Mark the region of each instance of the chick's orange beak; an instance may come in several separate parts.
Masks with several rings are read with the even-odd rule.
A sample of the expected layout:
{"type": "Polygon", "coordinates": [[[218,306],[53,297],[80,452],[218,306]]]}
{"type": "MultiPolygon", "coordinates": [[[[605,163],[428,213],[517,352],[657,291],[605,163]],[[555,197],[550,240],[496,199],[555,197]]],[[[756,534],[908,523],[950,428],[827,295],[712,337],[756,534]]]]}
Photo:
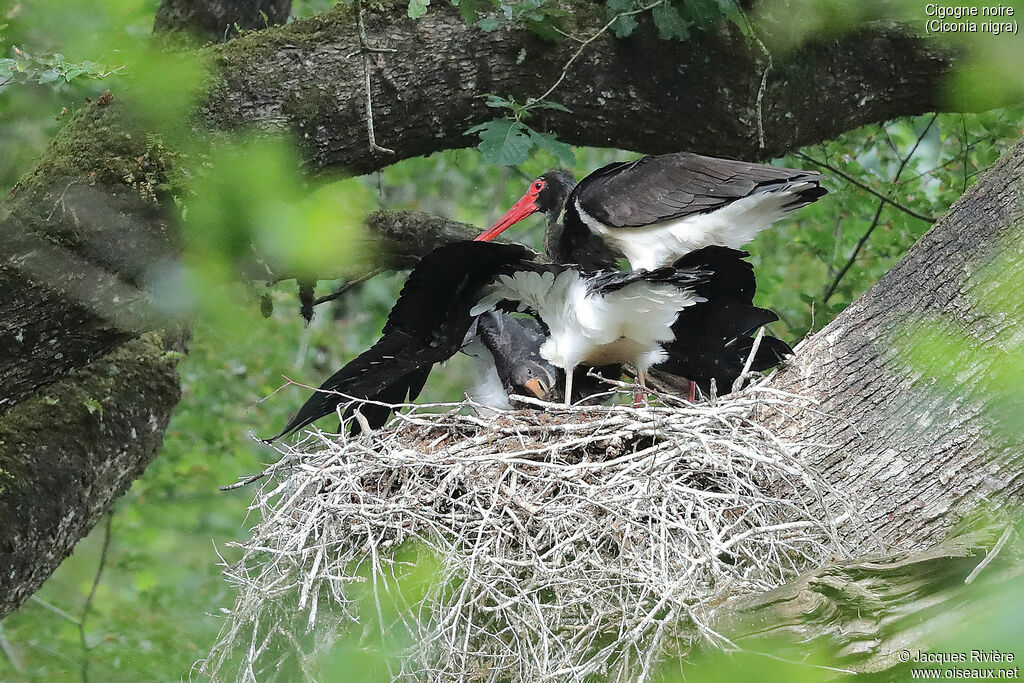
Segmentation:
{"type": "Polygon", "coordinates": [[[548,390],[539,379],[533,378],[525,382],[526,389],[535,397],[539,399],[543,399],[547,396],[548,390]]]}

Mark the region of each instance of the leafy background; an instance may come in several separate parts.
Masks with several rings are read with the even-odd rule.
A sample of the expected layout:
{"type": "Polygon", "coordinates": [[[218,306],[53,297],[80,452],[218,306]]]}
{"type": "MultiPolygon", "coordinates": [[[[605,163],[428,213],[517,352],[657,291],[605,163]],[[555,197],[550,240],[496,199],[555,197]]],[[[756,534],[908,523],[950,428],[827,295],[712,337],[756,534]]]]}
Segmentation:
{"type": "MultiPolygon", "coordinates": [[[[245,138],[203,160],[214,183],[183,183],[179,202],[191,211],[190,246],[175,312],[196,320],[191,350],[180,366],[184,396],[173,417],[160,455],[115,507],[108,531],[101,523],[31,601],[0,624],[1,680],[176,680],[187,676],[194,661],[205,654],[220,626],[219,609],[233,602],[219,574],[219,557],[234,558],[230,542],[246,536],[249,489],[220,492],[217,487],[257,471],[276,454],[252,439],[276,430],[305,397],[294,387],[273,394],[286,377],[314,384],[373,342],[402,281],[402,273],[377,277],[321,309],[308,327],[300,318],[293,282],[264,291],[228,283],[238,244],[273,239],[276,230],[302,236],[296,244],[339,244],[328,256],[344,263],[353,243],[337,236],[354,232],[362,211],[376,207],[418,209],[485,226],[517,199],[532,178],[551,167],[572,165],[578,177],[630,153],[613,150],[572,148],[528,125],[536,109],[558,107],[556,90],[550,101],[517,102],[507,94],[482,93],[496,118],[475,130],[479,146],[404,161],[371,176],[313,187],[296,173],[288,141],[255,150],[245,138]],[[259,298],[267,293],[274,305],[270,317],[261,316],[259,298]],[[197,297],[212,282],[217,295],[197,297]]],[[[830,195],[758,237],[749,247],[759,283],[758,302],[780,313],[774,333],[793,342],[824,325],[887,271],[931,224],[923,218],[939,218],[983,170],[1024,133],[1024,112],[1003,107],[978,114],[927,115],[870,126],[800,151],[775,163],[824,170],[830,195]]],[[[76,2],[0,2],[0,192],[6,192],[33,163],[70,114],[108,89],[159,87],[181,95],[184,104],[163,113],[153,108],[154,145],[171,145],[192,154],[173,127],[201,75],[199,65],[177,65],[178,80],[167,81],[168,61],[146,45],[157,0],[76,2]]],[[[753,25],[729,0],[663,2],[650,11],[662,38],[685,40],[689,33],[727,19],[749,34],[753,25]]],[[[511,21],[550,36],[565,12],[559,3],[531,0],[514,3],[458,0],[463,17],[489,31],[511,21]]],[[[430,379],[423,400],[458,399],[467,384],[468,363],[458,358],[430,379]]],[[[626,37],[643,15],[620,16],[647,6],[630,0],[609,0],[606,10],[612,32],[626,37]]],[[[713,662],[701,670],[708,680],[734,676],[736,663],[713,662]]],[[[873,15],[874,2],[854,11],[820,2],[836,11],[840,23],[873,15]]],[[[330,0],[296,2],[297,18],[330,8],[330,0]]],[[[535,218],[517,234],[539,247],[542,219],[535,218]]],[[[280,256],[283,261],[317,269],[300,251],[280,256]]],[[[410,16],[427,11],[428,1],[411,0],[410,16]]],[[[773,674],[764,675],[793,679],[789,668],[773,674]]],[[[339,283],[319,282],[320,295],[339,283]]]]}

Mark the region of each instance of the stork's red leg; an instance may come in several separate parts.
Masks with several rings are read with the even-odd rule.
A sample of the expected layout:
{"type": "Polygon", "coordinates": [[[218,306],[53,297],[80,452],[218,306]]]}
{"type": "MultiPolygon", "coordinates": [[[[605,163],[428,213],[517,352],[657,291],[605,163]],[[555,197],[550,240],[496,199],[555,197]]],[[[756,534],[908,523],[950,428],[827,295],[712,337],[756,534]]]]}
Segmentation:
{"type": "Polygon", "coordinates": [[[633,407],[640,407],[644,404],[644,400],[646,391],[646,373],[643,371],[638,371],[637,378],[637,388],[634,395],[633,407]]]}
{"type": "Polygon", "coordinates": [[[688,399],[690,403],[695,403],[696,383],[693,380],[689,381],[688,394],[688,399]]]}

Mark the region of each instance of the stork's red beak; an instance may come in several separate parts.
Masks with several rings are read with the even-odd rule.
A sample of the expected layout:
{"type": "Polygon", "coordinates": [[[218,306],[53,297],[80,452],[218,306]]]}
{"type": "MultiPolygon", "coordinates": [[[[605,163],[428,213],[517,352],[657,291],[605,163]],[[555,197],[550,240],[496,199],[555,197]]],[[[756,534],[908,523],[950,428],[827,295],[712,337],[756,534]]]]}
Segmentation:
{"type": "Polygon", "coordinates": [[[476,237],[473,241],[490,241],[496,237],[503,231],[512,225],[535,213],[540,210],[536,203],[536,193],[531,192],[526,194],[519,200],[491,227],[476,237]]]}

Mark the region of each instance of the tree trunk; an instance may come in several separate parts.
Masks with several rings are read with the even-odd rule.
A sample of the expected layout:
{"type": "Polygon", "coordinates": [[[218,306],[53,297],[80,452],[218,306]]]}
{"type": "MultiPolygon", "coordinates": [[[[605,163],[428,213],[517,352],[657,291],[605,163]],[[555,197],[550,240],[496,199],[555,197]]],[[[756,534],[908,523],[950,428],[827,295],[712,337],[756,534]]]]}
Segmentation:
{"type": "Polygon", "coordinates": [[[795,359],[772,383],[776,387],[818,400],[820,413],[809,415],[799,423],[796,440],[832,444],[827,448],[807,448],[801,455],[832,484],[858,502],[862,515],[858,542],[873,538],[884,548],[921,549],[941,540],[956,520],[986,502],[995,506],[1021,504],[1024,485],[1021,434],[1001,430],[998,419],[1019,421],[1024,412],[1023,394],[1005,393],[1006,360],[1020,357],[1024,344],[1024,300],[1018,287],[994,287],[994,283],[1021,281],[1024,265],[1019,245],[1024,241],[1024,141],[1002,157],[884,277],[831,323],[799,347],[795,359]],[[909,338],[920,322],[932,323],[959,346],[954,356],[915,362],[906,358],[916,341],[909,338]]]}
{"type": "MultiPolygon", "coordinates": [[[[0,363],[0,617],[35,590],[101,513],[154,456],[178,394],[173,365],[185,337],[151,310],[144,282],[178,253],[168,200],[159,189],[168,179],[173,157],[137,129],[115,94],[83,109],[69,123],[36,168],[15,186],[0,215],[0,348],[12,350],[0,363]],[[122,390],[128,386],[139,399],[133,404],[122,390]]],[[[684,149],[749,158],[766,156],[833,136],[855,126],[935,109],[953,58],[894,27],[873,27],[776,57],[758,108],[758,93],[768,60],[731,28],[696,33],[688,43],[661,41],[646,23],[628,41],[605,34],[590,43],[552,98],[572,108],[572,115],[549,111],[529,122],[570,142],[656,152],[684,149]],[[757,131],[763,123],[764,146],[757,131]]],[[[196,124],[225,130],[245,126],[291,130],[302,140],[309,168],[370,171],[403,158],[476,143],[463,131],[494,116],[475,96],[487,92],[524,98],[538,95],[558,78],[576,43],[548,43],[522,30],[485,33],[462,22],[450,7],[437,7],[418,21],[409,20],[401,6],[365,14],[370,43],[398,51],[369,57],[378,142],[395,150],[394,157],[371,150],[366,136],[365,97],[355,14],[342,6],[322,16],[254,33],[209,50],[216,68],[196,124]]],[[[591,36],[605,23],[599,9],[585,6],[570,28],[579,35],[591,36]]],[[[904,497],[927,496],[933,483],[909,478],[904,497]]],[[[419,225],[397,214],[379,224],[388,228],[419,225]]],[[[832,476],[856,479],[836,453],[832,476]]],[[[427,248],[431,240],[411,241],[389,257],[409,258],[408,246],[427,248]]],[[[977,469],[955,473],[962,486],[985,474],[977,469]]],[[[943,528],[915,522],[919,532],[943,528]]],[[[882,462],[867,443],[870,463],[882,462]]],[[[939,258],[958,257],[945,249],[939,258]]]]}

